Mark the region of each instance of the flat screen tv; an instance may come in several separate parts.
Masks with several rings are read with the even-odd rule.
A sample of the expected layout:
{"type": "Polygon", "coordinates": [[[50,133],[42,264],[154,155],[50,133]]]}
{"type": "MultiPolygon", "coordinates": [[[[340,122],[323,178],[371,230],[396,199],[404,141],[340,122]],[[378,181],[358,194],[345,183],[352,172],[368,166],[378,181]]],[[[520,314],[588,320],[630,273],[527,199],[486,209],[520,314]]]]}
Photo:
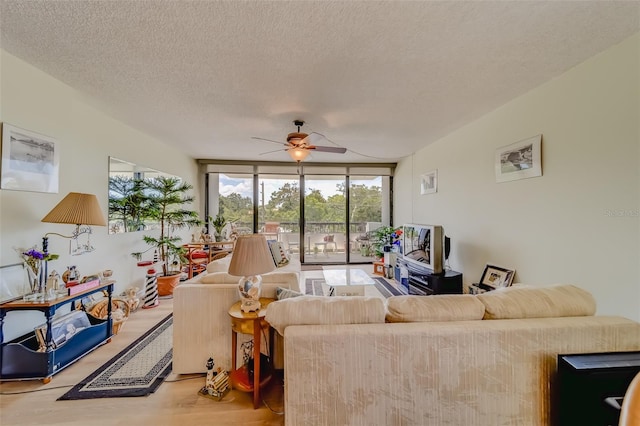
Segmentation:
{"type": "Polygon", "coordinates": [[[428,273],[439,274],[443,272],[443,252],[444,234],[442,226],[433,225],[405,224],[403,227],[403,239],[401,247],[401,254],[407,268],[415,273],[428,273]]]}

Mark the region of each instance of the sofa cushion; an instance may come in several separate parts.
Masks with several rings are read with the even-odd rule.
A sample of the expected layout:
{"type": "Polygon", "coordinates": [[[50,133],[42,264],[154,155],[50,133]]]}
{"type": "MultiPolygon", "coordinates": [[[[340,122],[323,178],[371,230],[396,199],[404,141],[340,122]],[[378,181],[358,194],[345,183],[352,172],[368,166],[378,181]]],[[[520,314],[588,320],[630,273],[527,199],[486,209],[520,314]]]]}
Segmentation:
{"type": "Polygon", "coordinates": [[[232,253],[223,258],[215,260],[211,262],[207,265],[207,273],[223,272],[227,272],[229,267],[232,256],[232,253]]]}
{"type": "Polygon", "coordinates": [[[484,319],[548,318],[553,317],[589,316],[595,315],[596,307],[595,299],[589,292],[572,285],[561,285],[550,287],[510,287],[492,291],[476,296],[485,306],[484,319]]]}
{"type": "Polygon", "coordinates": [[[485,309],[484,305],[473,295],[454,295],[410,296],[393,296],[387,299],[387,307],[386,322],[428,322],[453,321],[482,320],[485,309]]]}
{"type": "Polygon", "coordinates": [[[376,297],[353,296],[345,297],[330,297],[302,296],[274,302],[268,305],[265,320],[283,336],[287,326],[294,325],[352,324],[385,323],[385,310],[383,300],[376,297]]]}

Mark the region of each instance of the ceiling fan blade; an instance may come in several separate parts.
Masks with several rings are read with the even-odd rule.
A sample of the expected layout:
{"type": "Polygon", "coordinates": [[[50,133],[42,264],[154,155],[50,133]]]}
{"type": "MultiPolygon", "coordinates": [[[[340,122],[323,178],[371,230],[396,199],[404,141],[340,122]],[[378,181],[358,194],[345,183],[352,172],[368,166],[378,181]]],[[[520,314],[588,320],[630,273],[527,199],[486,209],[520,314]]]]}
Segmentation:
{"type": "Polygon", "coordinates": [[[322,152],[337,153],[343,154],[346,153],[347,149],[342,147],[317,146],[307,146],[308,149],[312,149],[318,152],[322,152]]]}
{"type": "Polygon", "coordinates": [[[281,142],[268,139],[257,137],[252,137],[252,139],[274,143],[281,145],[288,146],[288,144],[286,143],[281,142]]]}
{"type": "Polygon", "coordinates": [[[264,155],[271,154],[277,152],[283,152],[287,150],[285,149],[277,149],[279,150],[275,150],[261,153],[258,155],[264,155]]]}
{"type": "Polygon", "coordinates": [[[332,142],[325,136],[324,135],[317,132],[311,132],[307,137],[303,139],[303,142],[307,143],[309,145],[314,145],[320,142],[332,142]]]}

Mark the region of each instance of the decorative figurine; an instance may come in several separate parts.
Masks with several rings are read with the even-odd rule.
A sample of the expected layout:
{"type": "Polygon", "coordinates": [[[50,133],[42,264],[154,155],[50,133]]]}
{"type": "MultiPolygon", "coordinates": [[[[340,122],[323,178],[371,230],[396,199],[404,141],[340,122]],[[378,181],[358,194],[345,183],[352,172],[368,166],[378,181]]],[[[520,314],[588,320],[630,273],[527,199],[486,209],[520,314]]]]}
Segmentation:
{"type": "Polygon", "coordinates": [[[206,363],[207,372],[205,386],[199,390],[198,395],[204,396],[221,400],[229,391],[229,377],[226,371],[224,371],[220,368],[214,371],[215,362],[211,356],[206,363]]]}

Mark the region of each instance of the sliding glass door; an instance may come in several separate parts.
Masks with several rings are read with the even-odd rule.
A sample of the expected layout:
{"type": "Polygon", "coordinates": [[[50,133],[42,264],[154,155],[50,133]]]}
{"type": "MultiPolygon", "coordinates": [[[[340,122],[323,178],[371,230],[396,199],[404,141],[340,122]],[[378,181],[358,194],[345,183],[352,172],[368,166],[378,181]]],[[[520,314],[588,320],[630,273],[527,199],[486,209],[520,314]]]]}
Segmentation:
{"type": "Polygon", "coordinates": [[[350,261],[354,263],[375,261],[375,254],[371,247],[373,233],[378,227],[389,223],[388,198],[388,192],[389,178],[385,176],[355,176],[350,179],[349,196],[349,212],[350,234],[352,246],[350,261]]]}
{"type": "Polygon", "coordinates": [[[299,226],[300,212],[299,176],[259,174],[258,232],[265,234],[267,240],[277,240],[283,242],[285,247],[291,254],[299,253],[300,230],[299,226]]]}
{"type": "Polygon", "coordinates": [[[305,196],[304,201],[304,231],[305,263],[345,263],[347,259],[347,254],[349,247],[346,230],[346,203],[345,184],[346,178],[342,176],[308,175],[304,177],[305,196]]]}

